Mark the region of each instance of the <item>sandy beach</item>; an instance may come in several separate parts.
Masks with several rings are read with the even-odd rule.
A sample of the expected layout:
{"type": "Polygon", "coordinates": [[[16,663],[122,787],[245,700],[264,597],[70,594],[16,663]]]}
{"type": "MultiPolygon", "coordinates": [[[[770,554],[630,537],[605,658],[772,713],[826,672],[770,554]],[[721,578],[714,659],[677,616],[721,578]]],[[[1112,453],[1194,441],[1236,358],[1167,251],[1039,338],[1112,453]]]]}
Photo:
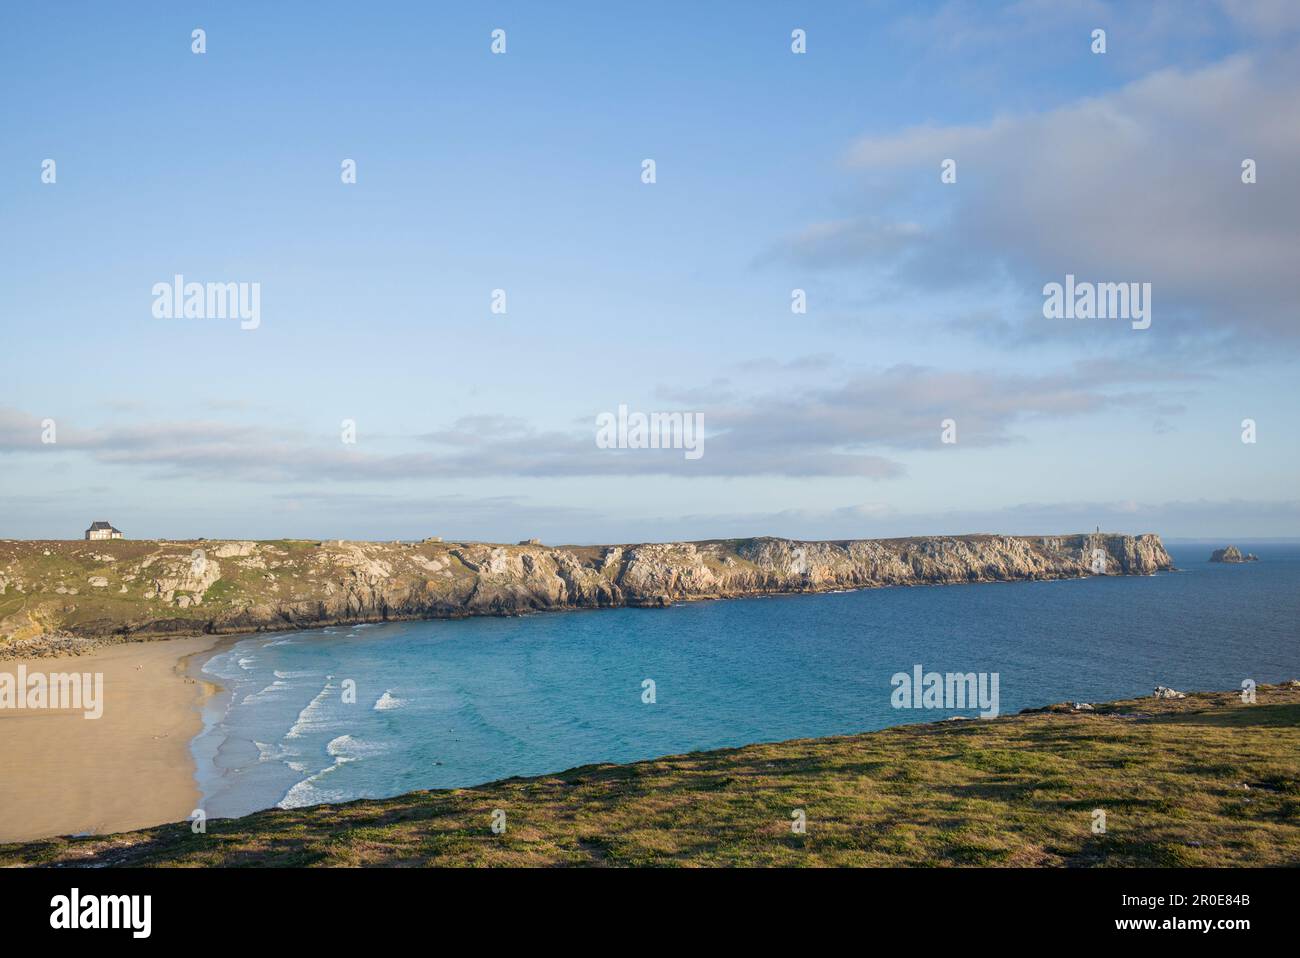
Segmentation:
{"type": "Polygon", "coordinates": [[[121,644],[76,657],[0,661],[0,673],[16,674],[21,664],[31,673],[103,673],[103,715],[88,721],[82,711],[0,709],[0,843],[60,835],[120,831],[187,819],[199,800],[189,743],[201,727],[201,704],[213,688],[187,674],[188,658],[216,646],[220,637],[207,636],[154,642],[121,644]]]}

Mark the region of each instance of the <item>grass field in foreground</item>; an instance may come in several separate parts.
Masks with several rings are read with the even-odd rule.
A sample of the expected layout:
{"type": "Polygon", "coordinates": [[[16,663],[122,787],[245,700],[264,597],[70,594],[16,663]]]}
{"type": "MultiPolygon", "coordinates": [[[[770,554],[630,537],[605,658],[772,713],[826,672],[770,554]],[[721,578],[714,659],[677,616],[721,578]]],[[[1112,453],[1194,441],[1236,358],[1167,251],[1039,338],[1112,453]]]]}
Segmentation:
{"type": "Polygon", "coordinates": [[[1060,708],[990,720],[935,722],[851,736],[791,741],[667,757],[625,765],[594,765],[536,778],[515,778],[467,789],[417,792],[391,799],[263,812],[237,819],[208,821],[206,834],[194,834],[187,822],[111,836],[59,839],[0,846],[0,865],[221,866],[723,866],[1256,866],[1300,864],[1300,686],[1259,686],[1256,704],[1244,704],[1239,693],[1200,693],[1178,700],[1143,699],[1098,705],[1093,713],[1060,708]],[[492,832],[493,813],[505,811],[505,832],[492,832]],[[1105,811],[1105,834],[1094,833],[1094,811],[1105,811]],[[806,814],[806,833],[795,833],[793,811],[806,814]]]}

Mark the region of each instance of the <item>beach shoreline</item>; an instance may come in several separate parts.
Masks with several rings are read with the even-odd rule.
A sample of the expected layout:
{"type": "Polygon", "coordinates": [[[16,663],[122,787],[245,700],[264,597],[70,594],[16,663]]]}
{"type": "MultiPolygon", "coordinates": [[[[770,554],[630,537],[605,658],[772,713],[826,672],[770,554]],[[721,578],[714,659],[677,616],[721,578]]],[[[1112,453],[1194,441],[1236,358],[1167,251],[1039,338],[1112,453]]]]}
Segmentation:
{"type": "MultiPolygon", "coordinates": [[[[105,711],[99,720],[86,720],[79,711],[0,711],[0,809],[0,844],[86,835],[107,835],[175,823],[178,831],[187,831],[186,821],[201,802],[201,766],[206,758],[193,745],[211,717],[221,714],[229,689],[202,669],[214,656],[250,637],[240,634],[121,644],[85,656],[0,663],[0,672],[13,672],[23,663],[30,672],[103,672],[105,711]]],[[[1026,708],[1020,714],[1051,712],[1054,707],[1026,708]]]]}
{"type": "Polygon", "coordinates": [[[539,867],[697,866],[712,867],[1052,867],[1247,868],[1294,866],[1300,859],[1300,830],[1288,812],[1300,713],[1300,680],[1257,686],[1257,700],[1244,701],[1239,690],[1099,702],[1082,711],[1066,701],[982,722],[925,722],[845,735],[788,739],[618,763],[587,764],[533,776],[510,776],[467,788],[419,789],[387,798],[263,811],[220,820],[218,841],[182,826],[0,846],[0,867],[539,867]],[[790,808],[814,810],[807,820],[828,837],[806,842],[784,818],[790,808]],[[487,824],[498,809],[520,809],[526,825],[496,834],[487,824]],[[1090,828],[1096,806],[1111,812],[1115,835],[1103,840],[1090,828]]]}
{"type": "Polygon", "coordinates": [[[103,834],[181,821],[189,817],[201,799],[190,744],[203,727],[202,708],[221,686],[201,674],[201,662],[229,636],[208,635],[147,642],[119,643],[72,656],[13,659],[0,662],[0,673],[16,674],[21,665],[30,673],[103,673],[103,715],[88,720],[81,710],[0,709],[0,772],[0,841],[23,841],[86,833],[103,834]]]}

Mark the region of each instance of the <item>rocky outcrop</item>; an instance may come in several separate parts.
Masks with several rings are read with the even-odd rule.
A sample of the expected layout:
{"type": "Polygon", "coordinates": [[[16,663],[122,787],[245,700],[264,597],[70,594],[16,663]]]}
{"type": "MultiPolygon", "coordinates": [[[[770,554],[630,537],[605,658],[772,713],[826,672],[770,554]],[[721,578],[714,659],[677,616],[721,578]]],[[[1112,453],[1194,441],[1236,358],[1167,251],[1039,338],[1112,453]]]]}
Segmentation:
{"type": "Polygon", "coordinates": [[[117,640],[171,635],[272,630],[361,622],[622,606],[663,607],[680,601],[877,587],[1053,579],[1101,575],[1148,575],[1174,567],[1157,535],[1093,534],[1041,537],[974,535],[875,540],[803,541],[772,538],[568,547],[433,541],[413,543],[278,540],[270,542],[189,542],[103,541],[90,550],[79,542],[0,542],[0,656],[18,649],[67,648],[69,639],[117,640]],[[93,586],[79,595],[73,585],[90,582],[93,586]]]}
{"type": "Polygon", "coordinates": [[[1219,563],[1238,563],[1259,561],[1256,555],[1248,553],[1243,555],[1235,545],[1230,545],[1226,547],[1227,548],[1215,550],[1208,561],[1219,563]]]}

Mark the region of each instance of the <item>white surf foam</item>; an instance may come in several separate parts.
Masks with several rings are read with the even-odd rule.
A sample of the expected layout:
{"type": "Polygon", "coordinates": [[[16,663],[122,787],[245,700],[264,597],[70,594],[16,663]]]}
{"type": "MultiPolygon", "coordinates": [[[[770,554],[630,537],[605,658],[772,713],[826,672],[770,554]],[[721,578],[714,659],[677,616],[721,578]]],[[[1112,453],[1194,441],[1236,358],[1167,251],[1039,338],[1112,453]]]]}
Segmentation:
{"type": "Polygon", "coordinates": [[[375,703],[373,707],[373,711],[386,711],[399,709],[405,705],[405,700],[394,697],[391,690],[386,690],[375,703]]]}
{"type": "Polygon", "coordinates": [[[327,680],[322,689],[300,712],[298,718],[286,734],[285,738],[297,738],[313,730],[325,727],[326,723],[323,718],[324,701],[337,690],[331,681],[327,680]]]}
{"type": "Polygon", "coordinates": [[[342,800],[347,797],[345,789],[329,789],[322,784],[328,776],[347,764],[387,750],[383,744],[358,740],[348,733],[332,739],[326,747],[326,752],[335,759],[333,763],[293,785],[276,806],[280,808],[289,809],[342,800]]]}

